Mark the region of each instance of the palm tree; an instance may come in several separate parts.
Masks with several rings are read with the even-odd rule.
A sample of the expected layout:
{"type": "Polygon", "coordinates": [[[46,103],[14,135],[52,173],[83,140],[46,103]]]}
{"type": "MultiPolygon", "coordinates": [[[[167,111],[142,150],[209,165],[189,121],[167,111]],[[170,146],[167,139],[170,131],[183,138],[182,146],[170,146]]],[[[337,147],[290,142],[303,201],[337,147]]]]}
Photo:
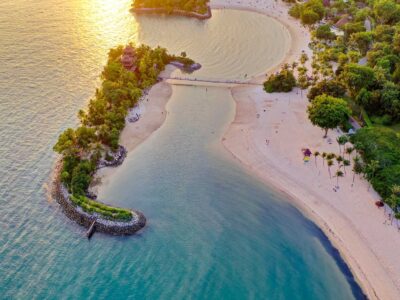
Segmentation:
{"type": "Polygon", "coordinates": [[[349,155],[349,159],[350,161],[351,157],[352,152],[356,149],[353,147],[349,147],[347,148],[346,148],[345,152],[349,155]]]}
{"type": "MultiPolygon", "coordinates": [[[[370,163],[365,166],[364,170],[365,176],[370,183],[372,184],[371,182],[374,177],[375,177],[376,173],[380,166],[379,161],[375,160],[371,160],[370,163]]],[[[369,187],[368,190],[370,187],[369,185],[369,187]]]]}
{"type": "Polygon", "coordinates": [[[327,159],[328,160],[332,160],[337,156],[333,153],[329,153],[329,155],[328,153],[326,157],[327,159]]]}
{"type": "Polygon", "coordinates": [[[339,181],[339,177],[343,177],[344,175],[344,173],[340,170],[338,169],[335,174],[337,178],[337,187],[339,187],[339,183],[338,185],[339,181]]]}
{"type": "Polygon", "coordinates": [[[352,184],[354,184],[355,179],[355,175],[357,174],[361,174],[363,170],[363,165],[362,167],[361,159],[359,155],[356,155],[353,159],[353,177],[352,184]]]}
{"type": "Polygon", "coordinates": [[[336,157],[336,161],[337,161],[339,169],[341,166],[341,164],[343,161],[344,160],[342,156],[341,157],[340,155],[336,157]]]}
{"type": "Polygon", "coordinates": [[[298,65],[298,63],[294,61],[295,62],[292,62],[291,68],[292,66],[292,71],[294,71],[298,65]]]}
{"type": "Polygon", "coordinates": [[[328,159],[327,161],[328,171],[330,178],[332,178],[331,174],[330,167],[334,164],[332,159],[328,159]]]}
{"type": "MultiPolygon", "coordinates": [[[[347,143],[349,139],[348,138],[346,135],[344,135],[337,137],[337,139],[336,140],[339,146],[339,154],[341,154],[341,148],[342,144],[343,146],[347,143]]],[[[344,154],[344,151],[343,152],[344,154]]]]}
{"type": "Polygon", "coordinates": [[[398,208],[400,204],[400,186],[398,185],[393,185],[391,189],[391,194],[386,200],[387,204],[391,207],[394,212],[396,213],[398,212],[398,208]]]}
{"type": "Polygon", "coordinates": [[[346,166],[350,166],[351,165],[350,160],[344,159],[343,162],[344,172],[346,175],[346,168],[345,170],[346,166]]]}
{"type": "Polygon", "coordinates": [[[315,159],[315,166],[317,166],[317,158],[320,154],[320,152],[319,151],[315,151],[313,155],[314,155],[315,159]]]}
{"type": "Polygon", "coordinates": [[[321,156],[323,160],[323,165],[324,167],[324,163],[327,156],[327,153],[325,152],[324,151],[321,155],[321,156]]]}

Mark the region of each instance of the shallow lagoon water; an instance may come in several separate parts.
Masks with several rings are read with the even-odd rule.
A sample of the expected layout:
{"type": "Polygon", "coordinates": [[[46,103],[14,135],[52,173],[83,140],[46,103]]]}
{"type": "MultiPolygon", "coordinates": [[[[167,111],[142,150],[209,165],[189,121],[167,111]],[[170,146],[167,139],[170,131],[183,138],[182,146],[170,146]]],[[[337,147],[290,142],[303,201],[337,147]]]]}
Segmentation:
{"type": "Polygon", "coordinates": [[[345,266],[319,229],[290,204],[284,196],[263,185],[247,173],[226,154],[219,141],[234,113],[234,105],[228,90],[212,88],[174,87],[173,97],[168,105],[169,114],[164,125],[144,143],[131,153],[116,175],[116,180],[101,193],[108,203],[140,209],[148,218],[148,225],[139,235],[127,238],[96,234],[90,242],[85,239],[83,230],[64,216],[56,203],[46,198],[46,187],[55,157],[51,149],[61,130],[76,124],[76,112],[85,105],[95,88],[108,48],[131,40],[166,46],[173,52],[184,50],[205,66],[201,71],[192,75],[207,78],[240,78],[245,74],[251,77],[274,65],[278,60],[268,57],[268,43],[260,45],[260,36],[270,35],[264,24],[277,25],[275,34],[285,37],[285,30],[279,31],[280,24],[256,14],[233,11],[217,11],[205,25],[198,21],[176,18],[133,17],[128,11],[130,1],[82,0],[40,0],[36,1],[6,0],[0,2],[0,89],[0,206],[0,299],[52,299],[56,298],[95,299],[334,299],[360,298],[362,294],[345,266]],[[231,25],[220,34],[220,44],[213,40],[199,49],[187,31],[198,32],[198,43],[206,30],[214,34],[225,24],[231,25]],[[258,38],[257,45],[240,51],[247,61],[232,50],[248,41],[254,35],[258,38]],[[238,29],[250,31],[239,35],[238,29]],[[214,60],[214,54],[221,55],[219,60],[214,60]]]}

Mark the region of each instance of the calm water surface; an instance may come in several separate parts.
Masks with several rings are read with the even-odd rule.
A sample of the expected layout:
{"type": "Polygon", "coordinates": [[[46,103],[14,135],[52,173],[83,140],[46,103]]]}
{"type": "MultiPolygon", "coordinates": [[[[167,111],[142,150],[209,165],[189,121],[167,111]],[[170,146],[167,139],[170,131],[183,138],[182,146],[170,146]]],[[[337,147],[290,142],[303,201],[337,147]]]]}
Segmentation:
{"type": "Polygon", "coordinates": [[[185,51],[205,67],[193,76],[205,78],[241,78],[255,75],[274,65],[282,58],[287,47],[287,33],[279,23],[256,14],[232,11],[217,11],[211,20],[204,22],[179,18],[133,17],[128,11],[130,1],[82,0],[2,0],[0,4],[0,205],[0,299],[11,299],[265,299],[352,299],[361,297],[361,292],[335,251],[318,228],[306,219],[279,194],[261,184],[228,158],[218,142],[234,114],[233,102],[227,90],[214,88],[174,87],[173,96],[168,105],[169,114],[164,126],[131,154],[116,174],[114,182],[102,190],[101,196],[112,204],[141,209],[149,219],[149,224],[139,235],[127,238],[96,234],[90,242],[83,238],[84,231],[64,217],[57,204],[47,199],[45,189],[55,157],[51,149],[61,131],[77,123],[76,112],[85,105],[95,88],[109,48],[130,40],[165,46],[172,52],[185,51]]]}

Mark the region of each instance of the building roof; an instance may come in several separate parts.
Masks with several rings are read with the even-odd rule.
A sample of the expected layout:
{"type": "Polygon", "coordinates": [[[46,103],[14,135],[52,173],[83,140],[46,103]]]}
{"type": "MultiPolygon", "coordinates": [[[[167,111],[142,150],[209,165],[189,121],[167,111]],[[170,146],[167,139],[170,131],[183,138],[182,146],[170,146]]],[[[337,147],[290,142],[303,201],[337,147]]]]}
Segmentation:
{"type": "Polygon", "coordinates": [[[339,28],[343,26],[349,22],[350,22],[351,19],[349,15],[344,15],[336,22],[335,26],[339,28]]]}

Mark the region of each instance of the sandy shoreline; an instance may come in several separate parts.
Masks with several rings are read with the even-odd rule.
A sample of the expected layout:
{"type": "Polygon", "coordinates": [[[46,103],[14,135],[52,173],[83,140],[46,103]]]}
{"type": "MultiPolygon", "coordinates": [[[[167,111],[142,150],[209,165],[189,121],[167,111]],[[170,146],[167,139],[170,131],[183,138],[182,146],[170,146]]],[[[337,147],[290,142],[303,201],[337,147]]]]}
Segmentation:
{"type": "MultiPolygon", "coordinates": [[[[125,147],[128,151],[128,155],[137,147],[142,143],[155,131],[162,126],[167,116],[166,105],[172,94],[172,89],[171,85],[163,81],[161,81],[153,86],[140,104],[141,112],[141,117],[137,122],[131,123],[126,123],[125,127],[121,133],[119,144],[125,147]]],[[[93,182],[95,183],[89,189],[96,194],[98,194],[100,189],[104,187],[110,183],[114,174],[118,169],[118,167],[109,167],[100,169],[96,173],[93,182]]],[[[177,68],[168,65],[160,76],[167,76],[177,68]]]]}
{"type": "MultiPolygon", "coordinates": [[[[340,191],[332,191],[337,181],[329,178],[327,167],[322,167],[322,160],[318,161],[319,167],[312,161],[306,166],[302,160],[301,148],[308,147],[313,150],[338,153],[339,149],[336,143],[328,144],[322,137],[322,131],[312,126],[306,115],[307,98],[297,90],[287,94],[266,94],[261,87],[238,87],[232,89],[232,95],[236,103],[236,116],[223,139],[223,145],[245,168],[257,176],[267,184],[277,188],[287,194],[292,202],[320,227],[339,251],[366,294],[371,299],[398,299],[400,294],[400,259],[397,252],[400,247],[400,236],[395,227],[387,224],[387,219],[382,211],[375,207],[374,201],[380,197],[373,191],[368,189],[368,183],[357,178],[353,188],[351,185],[352,177],[350,169],[348,175],[340,180],[340,191]]],[[[299,58],[303,49],[312,57],[307,45],[309,37],[299,23],[287,15],[287,8],[285,4],[268,1],[263,3],[248,1],[243,5],[231,5],[229,0],[216,0],[217,7],[231,7],[261,12],[269,16],[275,17],[287,27],[292,37],[292,44],[288,55],[282,64],[299,58]]],[[[338,132],[330,132],[330,136],[334,142],[338,132]]]]}
{"type": "MultiPolygon", "coordinates": [[[[260,178],[267,184],[273,186],[289,195],[290,200],[321,228],[338,249],[367,295],[370,299],[398,299],[400,292],[400,256],[396,255],[400,245],[400,236],[395,227],[385,224],[386,219],[382,211],[374,207],[374,201],[379,196],[368,190],[368,183],[357,178],[354,187],[351,187],[351,175],[341,178],[339,193],[332,190],[337,181],[329,178],[327,168],[322,166],[322,160],[318,160],[318,168],[312,160],[308,165],[304,165],[300,148],[307,147],[313,150],[339,153],[337,143],[329,144],[322,137],[322,131],[312,126],[307,119],[305,111],[308,100],[295,91],[287,94],[266,94],[261,87],[238,87],[232,89],[232,95],[236,103],[236,117],[225,134],[222,144],[245,168],[260,178]]],[[[291,36],[291,44],[286,57],[279,65],[267,71],[271,73],[284,63],[297,60],[304,49],[311,56],[311,52],[308,48],[309,34],[298,22],[287,15],[287,6],[274,0],[241,2],[226,0],[211,1],[211,8],[229,8],[249,10],[261,13],[276,19],[286,26],[291,36]]],[[[135,123],[128,124],[122,133],[120,143],[126,147],[130,153],[164,123],[166,116],[165,107],[172,93],[171,86],[164,81],[154,86],[148,95],[149,101],[144,102],[144,112],[141,119],[135,123]]],[[[96,175],[101,178],[101,187],[108,185],[116,168],[104,168],[96,175]]],[[[257,76],[252,82],[262,82],[265,76],[257,76]]],[[[330,137],[334,140],[338,133],[330,132],[330,137]]]]}

